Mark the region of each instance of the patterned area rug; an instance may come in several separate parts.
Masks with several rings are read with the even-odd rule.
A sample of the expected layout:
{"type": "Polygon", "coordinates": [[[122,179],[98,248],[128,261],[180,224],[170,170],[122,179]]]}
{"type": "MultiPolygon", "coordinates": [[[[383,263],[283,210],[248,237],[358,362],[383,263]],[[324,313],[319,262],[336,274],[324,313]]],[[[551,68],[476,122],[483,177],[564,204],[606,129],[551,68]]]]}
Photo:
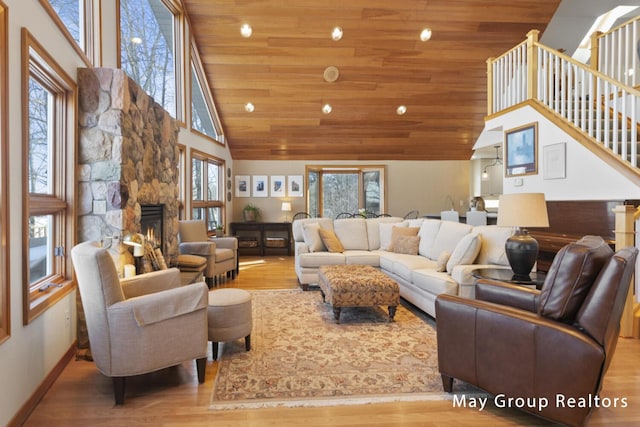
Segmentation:
{"type": "MultiPolygon", "coordinates": [[[[245,352],[243,339],[222,345],[222,354],[212,396],[210,409],[216,410],[276,406],[322,406],[370,403],[405,400],[410,401],[451,399],[450,395],[442,391],[441,379],[437,367],[436,333],[433,320],[416,310],[416,314],[404,306],[399,306],[393,323],[389,323],[387,308],[343,308],[339,324],[335,323],[331,306],[323,302],[319,291],[284,290],[280,291],[252,291],[253,316],[252,351],[245,352]]],[[[472,391],[465,385],[454,381],[454,391],[472,391]]]]}

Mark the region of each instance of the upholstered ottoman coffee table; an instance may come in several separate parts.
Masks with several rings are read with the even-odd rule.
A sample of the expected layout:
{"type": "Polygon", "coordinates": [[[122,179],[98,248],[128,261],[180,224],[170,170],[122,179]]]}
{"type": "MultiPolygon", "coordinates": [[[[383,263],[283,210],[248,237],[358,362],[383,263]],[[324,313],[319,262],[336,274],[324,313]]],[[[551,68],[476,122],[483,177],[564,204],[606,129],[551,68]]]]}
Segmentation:
{"type": "Polygon", "coordinates": [[[400,299],[399,287],[397,283],[376,268],[365,265],[332,265],[319,268],[319,284],[324,302],[327,302],[332,305],[336,323],[340,322],[340,315],[342,307],[370,307],[384,305],[388,306],[389,318],[392,322],[400,299]]]}

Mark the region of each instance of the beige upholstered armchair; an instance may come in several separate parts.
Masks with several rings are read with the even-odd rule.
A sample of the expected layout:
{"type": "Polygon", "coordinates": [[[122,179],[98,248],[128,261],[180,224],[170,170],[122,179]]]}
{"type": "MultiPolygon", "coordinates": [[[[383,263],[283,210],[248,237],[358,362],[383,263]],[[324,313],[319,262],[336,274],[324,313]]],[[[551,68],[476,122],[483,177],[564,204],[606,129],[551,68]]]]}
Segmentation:
{"type": "Polygon", "coordinates": [[[188,254],[201,256],[207,258],[207,266],[204,273],[207,283],[211,287],[222,278],[229,276],[234,279],[237,274],[237,253],[238,243],[236,237],[223,237],[209,238],[204,220],[184,220],[179,222],[179,250],[181,254],[188,254]]]}
{"type": "Polygon", "coordinates": [[[94,242],[86,242],[73,247],[71,254],[85,314],[92,355],[98,369],[105,375],[113,378],[115,400],[116,404],[124,404],[125,377],[142,374],[177,365],[187,360],[196,359],[198,382],[204,383],[207,351],[207,315],[208,289],[204,282],[181,286],[179,271],[174,268],[141,275],[119,281],[114,261],[109,253],[94,242]]]}

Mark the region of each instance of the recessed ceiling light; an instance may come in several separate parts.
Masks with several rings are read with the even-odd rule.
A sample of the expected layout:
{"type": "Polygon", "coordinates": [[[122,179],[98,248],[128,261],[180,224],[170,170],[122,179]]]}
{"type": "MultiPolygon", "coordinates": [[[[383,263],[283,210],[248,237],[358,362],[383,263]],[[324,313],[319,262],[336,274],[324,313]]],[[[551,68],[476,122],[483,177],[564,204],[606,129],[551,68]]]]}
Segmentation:
{"type": "Polygon", "coordinates": [[[142,43],[142,39],[139,37],[135,36],[131,38],[131,42],[135,44],[140,44],[142,43]]]}
{"type": "Polygon", "coordinates": [[[339,75],[339,69],[334,66],[330,66],[325,69],[325,70],[323,74],[323,77],[326,82],[334,82],[338,79],[339,75]]]}
{"type": "Polygon", "coordinates": [[[242,36],[246,38],[251,37],[252,33],[252,27],[248,24],[243,24],[241,27],[240,31],[242,36]]]}
{"type": "Polygon", "coordinates": [[[250,113],[251,113],[255,110],[255,106],[251,102],[247,102],[245,105],[245,110],[250,113]]]}
{"type": "Polygon", "coordinates": [[[331,105],[327,103],[328,104],[324,104],[322,108],[322,112],[325,114],[330,114],[332,111],[332,107],[331,105]]]}
{"type": "Polygon", "coordinates": [[[401,105],[397,107],[396,112],[399,115],[404,115],[407,111],[407,107],[405,105],[401,105]]]}
{"type": "Polygon", "coordinates": [[[337,26],[332,30],[331,36],[334,41],[338,41],[342,38],[343,34],[343,31],[341,27],[337,26]]]}
{"type": "Polygon", "coordinates": [[[428,41],[431,37],[432,35],[432,30],[429,28],[424,28],[420,34],[420,40],[424,42],[424,41],[428,41]]]}

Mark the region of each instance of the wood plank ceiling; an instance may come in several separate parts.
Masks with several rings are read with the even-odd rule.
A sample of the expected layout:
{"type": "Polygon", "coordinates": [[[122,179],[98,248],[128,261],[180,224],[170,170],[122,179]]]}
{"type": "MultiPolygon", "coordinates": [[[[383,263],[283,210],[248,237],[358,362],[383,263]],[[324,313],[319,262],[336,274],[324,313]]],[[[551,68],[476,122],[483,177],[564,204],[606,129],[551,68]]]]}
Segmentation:
{"type": "Polygon", "coordinates": [[[473,146],[483,127],[486,110],[486,59],[500,55],[525,39],[531,28],[543,31],[556,10],[560,0],[268,0],[183,0],[193,33],[233,158],[252,160],[457,160],[470,158],[473,146]],[[334,82],[325,81],[322,74],[329,65],[339,68],[339,78],[334,82]],[[333,41],[330,34],[335,26],[343,27],[344,34],[341,40],[333,41]],[[251,38],[241,37],[240,26],[246,23],[253,27],[251,38]],[[419,35],[426,26],[432,30],[431,40],[420,42],[419,35]],[[329,102],[334,110],[329,114],[323,114],[321,107],[329,102]],[[256,105],[252,114],[245,111],[247,101],[256,105]],[[405,115],[395,114],[398,105],[406,105],[405,115]]]}

